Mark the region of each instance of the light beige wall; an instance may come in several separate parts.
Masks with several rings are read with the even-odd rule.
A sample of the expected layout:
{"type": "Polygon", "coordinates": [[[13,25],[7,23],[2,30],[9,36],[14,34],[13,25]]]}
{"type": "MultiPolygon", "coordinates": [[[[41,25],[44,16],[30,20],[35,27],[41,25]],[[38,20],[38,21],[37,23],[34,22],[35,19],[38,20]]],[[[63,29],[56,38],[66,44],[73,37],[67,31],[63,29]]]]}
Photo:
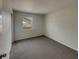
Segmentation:
{"type": "Polygon", "coordinates": [[[9,55],[11,46],[12,32],[11,31],[11,14],[9,12],[5,11],[3,11],[2,14],[3,18],[2,16],[3,26],[3,32],[0,33],[0,54],[2,54],[6,53],[8,55],[2,59],[9,59],[9,55]]]}
{"type": "Polygon", "coordinates": [[[78,40],[77,35],[78,37],[77,31],[78,33],[77,29],[78,29],[77,25],[78,25],[77,21],[78,23],[77,15],[78,17],[77,12],[78,14],[77,10],[77,6],[70,6],[63,9],[59,10],[58,11],[53,13],[52,11],[52,13],[48,13],[48,15],[46,15],[45,24],[45,35],[63,44],[73,49],[77,50],[78,49],[77,45],[78,47],[78,41],[77,43],[78,40]]]}
{"type": "Polygon", "coordinates": [[[2,7],[3,0],[0,0],[0,10],[2,7]]]}
{"type": "Polygon", "coordinates": [[[18,40],[32,37],[37,36],[43,35],[43,19],[44,21],[43,17],[44,18],[42,15],[34,14],[29,14],[21,12],[14,12],[14,16],[15,24],[15,40],[18,40]],[[22,20],[23,16],[32,16],[33,18],[32,29],[23,29],[22,24],[22,20]]]}

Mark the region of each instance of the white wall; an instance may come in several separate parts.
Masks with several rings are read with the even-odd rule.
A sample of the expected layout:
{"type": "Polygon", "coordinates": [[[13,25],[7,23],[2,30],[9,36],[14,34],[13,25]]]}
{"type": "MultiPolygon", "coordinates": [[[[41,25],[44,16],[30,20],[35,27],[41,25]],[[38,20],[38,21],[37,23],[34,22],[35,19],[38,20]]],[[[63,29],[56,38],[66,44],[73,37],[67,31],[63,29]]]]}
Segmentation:
{"type": "Polygon", "coordinates": [[[6,53],[8,55],[2,59],[9,59],[9,56],[11,45],[12,34],[11,29],[11,16],[9,12],[3,11],[2,14],[3,18],[2,16],[3,26],[3,32],[0,33],[0,54],[2,54],[6,53]]]}
{"type": "Polygon", "coordinates": [[[20,12],[14,12],[14,16],[15,24],[15,40],[18,40],[32,37],[43,35],[43,19],[44,21],[43,17],[44,18],[42,15],[34,14],[28,14],[20,12]],[[33,17],[32,29],[25,29],[25,31],[22,27],[22,20],[23,16],[29,16],[29,15],[33,17]]]}
{"type": "Polygon", "coordinates": [[[3,29],[1,33],[0,31],[0,55],[6,53],[7,55],[8,56],[1,58],[4,59],[9,59],[9,57],[10,53],[9,55],[11,46],[12,37],[11,24],[11,14],[9,8],[7,8],[7,0],[0,0],[0,12],[2,16],[3,29]]]}
{"type": "Polygon", "coordinates": [[[77,48],[78,44],[78,43],[77,40],[78,42],[77,34],[78,36],[77,31],[78,33],[77,28],[78,30],[77,25],[78,24],[77,21],[78,21],[77,18],[78,14],[77,16],[77,6],[71,6],[64,8],[53,13],[53,12],[47,14],[49,15],[46,15],[45,24],[45,35],[63,44],[73,49],[77,50],[78,46],[77,48]]]}

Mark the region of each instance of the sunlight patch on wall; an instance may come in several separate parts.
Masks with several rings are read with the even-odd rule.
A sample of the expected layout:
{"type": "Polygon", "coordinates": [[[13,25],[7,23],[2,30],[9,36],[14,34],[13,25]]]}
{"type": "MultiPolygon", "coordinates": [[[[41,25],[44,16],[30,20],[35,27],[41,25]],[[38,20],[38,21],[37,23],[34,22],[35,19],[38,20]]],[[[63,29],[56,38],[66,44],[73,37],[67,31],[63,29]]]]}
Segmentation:
{"type": "Polygon", "coordinates": [[[0,32],[2,32],[2,15],[0,15],[0,32]]]}

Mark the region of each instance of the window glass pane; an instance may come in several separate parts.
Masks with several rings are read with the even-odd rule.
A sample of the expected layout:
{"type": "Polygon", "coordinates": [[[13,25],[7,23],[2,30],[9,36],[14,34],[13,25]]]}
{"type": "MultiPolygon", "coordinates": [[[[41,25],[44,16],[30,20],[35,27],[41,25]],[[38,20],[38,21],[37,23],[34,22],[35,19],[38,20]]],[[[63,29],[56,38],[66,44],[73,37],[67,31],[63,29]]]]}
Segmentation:
{"type": "Polygon", "coordinates": [[[23,30],[24,29],[28,29],[32,28],[32,17],[24,17],[22,21],[23,30]]]}

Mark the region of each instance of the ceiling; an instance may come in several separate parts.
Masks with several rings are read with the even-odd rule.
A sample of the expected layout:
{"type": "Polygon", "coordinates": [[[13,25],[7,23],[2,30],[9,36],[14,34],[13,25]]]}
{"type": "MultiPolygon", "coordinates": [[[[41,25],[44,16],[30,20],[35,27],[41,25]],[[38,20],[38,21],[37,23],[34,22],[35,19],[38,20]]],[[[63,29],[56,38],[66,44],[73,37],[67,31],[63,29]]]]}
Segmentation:
{"type": "Polygon", "coordinates": [[[61,8],[65,7],[71,4],[74,4],[72,5],[77,4],[77,0],[8,0],[8,7],[12,8],[16,10],[25,12],[36,13],[44,14],[49,13],[49,12],[54,11],[61,8]]]}

